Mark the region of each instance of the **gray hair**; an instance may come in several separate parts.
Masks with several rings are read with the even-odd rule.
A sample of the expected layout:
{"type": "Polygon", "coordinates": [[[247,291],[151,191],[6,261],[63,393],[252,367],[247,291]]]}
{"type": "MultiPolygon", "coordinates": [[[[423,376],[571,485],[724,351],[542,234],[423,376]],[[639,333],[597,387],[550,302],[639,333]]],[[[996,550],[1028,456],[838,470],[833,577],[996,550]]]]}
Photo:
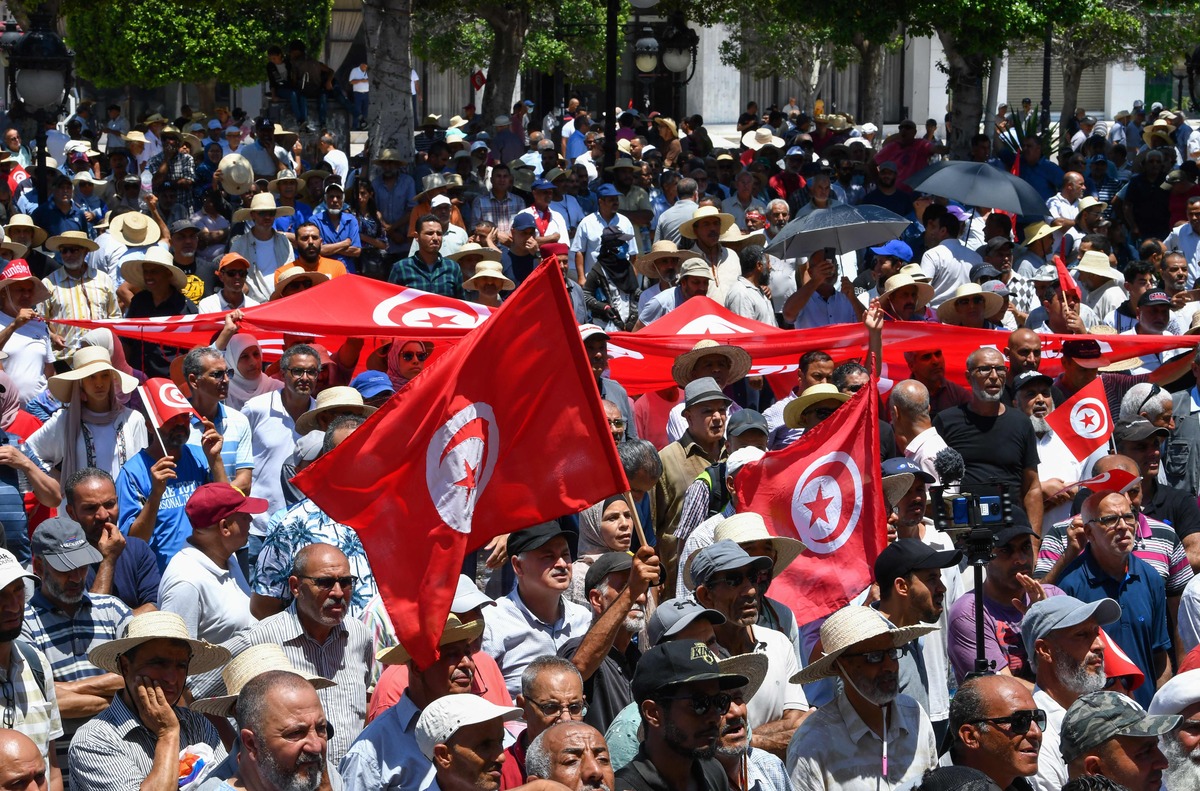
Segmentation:
{"type": "Polygon", "coordinates": [[[190,350],[183,359],[183,372],[186,379],[194,375],[198,377],[202,375],[204,370],[203,359],[215,357],[224,360],[224,354],[214,346],[198,346],[190,350]]]}
{"type": "Polygon", "coordinates": [[[526,666],[521,675],[521,693],[527,700],[530,696],[534,685],[541,674],[546,671],[555,671],[574,675],[579,678],[581,686],[584,681],[578,669],[570,660],[554,655],[544,655],[535,659],[526,666]]]}
{"type": "Polygon", "coordinates": [[[677,185],[677,195],[680,200],[695,197],[698,191],[698,184],[694,178],[688,177],[680,179],[677,185]]]}
{"type": "Polygon", "coordinates": [[[1118,496],[1125,498],[1128,504],[1128,497],[1118,492],[1102,492],[1094,493],[1087,497],[1081,506],[1080,515],[1085,525],[1095,520],[1098,514],[1101,503],[1109,497],[1118,496]]]}
{"type": "Polygon", "coordinates": [[[331,451],[336,447],[334,440],[336,433],[347,428],[352,432],[366,422],[366,417],[356,414],[343,414],[333,418],[326,429],[320,452],[322,456],[331,451]]]}
{"type": "Polygon", "coordinates": [[[525,762],[526,776],[548,779],[551,771],[551,757],[544,744],[546,734],[552,729],[563,723],[557,723],[541,733],[531,741],[526,751],[525,762]]]}
{"type": "Polygon", "coordinates": [[[297,343],[285,350],[281,357],[280,362],[281,369],[290,368],[293,360],[296,356],[311,356],[320,363],[320,357],[317,351],[310,345],[302,343],[297,343]]]}
{"type": "Polygon", "coordinates": [[[767,205],[768,211],[774,211],[777,205],[790,212],[790,207],[786,200],[777,198],[770,201],[767,205]]]}
{"type": "Polygon", "coordinates": [[[661,477],[663,469],[661,459],[653,444],[646,440],[633,438],[627,438],[625,442],[619,444],[617,448],[621,463],[627,477],[630,477],[640,471],[644,471],[651,474],[655,478],[661,477]]]}
{"type": "Polygon", "coordinates": [[[249,729],[257,735],[261,734],[267,695],[275,689],[292,689],[312,687],[310,682],[295,672],[283,670],[268,670],[256,676],[246,683],[239,694],[235,706],[235,718],[239,729],[249,729]]]}
{"type": "Polygon", "coordinates": [[[1152,421],[1158,419],[1172,402],[1172,396],[1168,391],[1156,385],[1149,383],[1140,383],[1129,389],[1121,400],[1119,420],[1126,420],[1137,418],[1143,410],[1146,414],[1147,419],[1152,421]],[[1149,395],[1154,392],[1153,396],[1149,395]]]}
{"type": "MultiPolygon", "coordinates": [[[[949,712],[949,725],[950,731],[954,738],[954,747],[961,745],[959,734],[961,726],[969,722],[982,719],[986,716],[985,691],[980,677],[966,680],[958,689],[951,701],[949,712]]],[[[987,723],[980,723],[976,726],[983,730],[987,728],[987,723]]]]}

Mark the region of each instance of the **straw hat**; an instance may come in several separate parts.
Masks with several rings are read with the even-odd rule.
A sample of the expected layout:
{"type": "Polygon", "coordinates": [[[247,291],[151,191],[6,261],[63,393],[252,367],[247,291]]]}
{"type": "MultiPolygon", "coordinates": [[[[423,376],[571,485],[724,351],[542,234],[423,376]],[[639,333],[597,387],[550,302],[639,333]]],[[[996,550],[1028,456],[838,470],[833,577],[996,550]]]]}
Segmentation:
{"type": "Polygon", "coordinates": [[[1079,213],[1098,206],[1102,211],[1107,208],[1108,203],[1099,200],[1092,196],[1086,196],[1080,199],[1078,209],[1079,213]]]}
{"type": "Polygon", "coordinates": [[[741,139],[741,143],[748,148],[755,151],[767,146],[773,146],[777,148],[783,148],[785,145],[785,141],[773,133],[771,129],[767,128],[761,128],[744,133],[741,139]]]}
{"type": "Polygon", "coordinates": [[[678,138],[678,131],[676,123],[673,119],[662,116],[658,116],[653,119],[654,124],[664,126],[670,130],[672,138],[678,138]]]}
{"type": "Polygon", "coordinates": [[[87,234],[81,231],[66,231],[61,234],[48,239],[45,244],[46,249],[52,251],[58,251],[60,246],[65,245],[82,247],[89,251],[94,251],[98,250],[98,244],[90,239],[87,234]]]}
{"type": "Polygon", "coordinates": [[[935,292],[932,286],[927,282],[917,280],[902,271],[891,276],[885,283],[885,290],[878,295],[881,303],[888,299],[892,293],[902,288],[914,285],[917,289],[917,299],[916,310],[922,310],[933,297],[935,292]]]}
{"type": "Polygon", "coordinates": [[[132,130],[125,134],[122,139],[127,143],[138,142],[144,144],[148,144],[148,141],[143,132],[136,130],[132,130]]]}
{"type": "Polygon", "coordinates": [[[108,231],[127,247],[142,247],[156,244],[161,239],[161,231],[159,225],[146,215],[139,212],[130,211],[120,215],[111,221],[108,231]]]}
{"type": "Polygon", "coordinates": [[[730,373],[726,384],[731,384],[744,378],[749,372],[752,364],[750,356],[745,350],[735,346],[720,343],[715,340],[706,338],[696,342],[692,349],[676,357],[671,370],[672,378],[679,387],[685,387],[691,379],[692,370],[701,358],[712,355],[724,356],[730,364],[730,373]]]}
{"type": "Polygon", "coordinates": [[[416,203],[421,203],[431,199],[434,195],[446,192],[453,185],[450,181],[447,176],[439,173],[432,173],[425,176],[422,180],[422,191],[416,195],[414,199],[416,203]]]}
{"type": "Polygon", "coordinates": [[[279,172],[279,175],[268,183],[268,187],[271,192],[277,192],[279,185],[285,182],[294,182],[298,187],[303,186],[303,180],[298,177],[295,172],[289,169],[286,169],[279,172]]]}
{"type": "Polygon", "coordinates": [[[134,616],[127,621],[121,631],[122,637],[99,644],[88,652],[88,660],[94,665],[107,672],[120,673],[119,657],[144,643],[159,639],[168,639],[182,641],[190,647],[192,655],[188,670],[193,675],[217,669],[230,660],[230,652],[223,647],[190,637],[182,617],[175,613],[162,611],[154,611],[134,616]]]}
{"type": "Polygon", "coordinates": [[[696,223],[701,220],[712,217],[719,218],[721,222],[720,231],[723,236],[735,222],[734,217],[730,214],[722,212],[714,206],[703,206],[696,210],[691,218],[681,223],[679,229],[681,236],[692,239],[696,238],[693,230],[696,223]]]}
{"type": "Polygon", "coordinates": [[[315,406],[301,415],[295,424],[296,432],[302,435],[310,433],[318,428],[317,421],[322,414],[335,410],[360,415],[365,417],[374,413],[377,408],[364,405],[362,396],[356,389],[346,386],[336,386],[323,389],[317,396],[315,406]]]}
{"type": "Polygon", "coordinates": [[[1154,139],[1158,138],[1170,143],[1174,143],[1172,135],[1173,128],[1167,121],[1159,119],[1143,128],[1142,137],[1145,144],[1150,148],[1154,148],[1154,139]]]}
{"type": "Polygon", "coordinates": [[[252,213],[269,211],[274,213],[276,217],[285,216],[290,216],[294,214],[294,207],[277,205],[274,195],[269,192],[262,192],[254,196],[249,207],[237,210],[233,215],[233,222],[241,222],[250,220],[252,213]]]}
{"type": "Polygon", "coordinates": [[[765,679],[769,664],[769,660],[766,654],[756,653],[748,653],[717,660],[718,672],[722,674],[728,674],[744,676],[748,679],[747,684],[741,688],[743,700],[749,701],[760,688],[765,679]]]}
{"type": "Polygon", "coordinates": [[[375,160],[376,163],[391,162],[402,164],[407,164],[407,160],[402,157],[398,150],[391,148],[385,148],[375,160]]]}
{"type": "Polygon", "coordinates": [[[1082,256],[1076,268],[1078,272],[1091,274],[1111,280],[1119,276],[1119,272],[1111,266],[1108,256],[1099,250],[1087,250],[1082,256]]]}
{"type": "Polygon", "coordinates": [[[474,274],[463,283],[463,287],[468,290],[477,291],[472,285],[479,278],[490,278],[502,280],[501,291],[512,291],[517,285],[504,274],[502,266],[499,262],[489,259],[479,261],[476,265],[474,274]]]}
{"type": "Polygon", "coordinates": [[[698,257],[693,250],[681,250],[672,240],[661,240],[653,244],[651,251],[637,255],[634,262],[634,268],[637,273],[656,281],[660,276],[655,266],[656,261],[666,258],[677,258],[681,262],[688,258],[698,257]]]}
{"type": "Polygon", "coordinates": [[[813,385],[804,390],[800,396],[787,403],[784,410],[784,421],[786,426],[790,428],[800,428],[800,417],[808,408],[817,403],[828,400],[834,400],[843,403],[849,400],[850,396],[839,391],[832,383],[822,383],[813,385]]]}
{"type": "Polygon", "coordinates": [[[919,263],[908,263],[899,270],[898,274],[903,274],[908,276],[914,281],[918,283],[930,283],[931,279],[922,269],[919,263]]]}
{"type": "Polygon", "coordinates": [[[274,136],[277,144],[286,150],[290,150],[292,146],[299,137],[298,133],[284,128],[279,123],[274,123],[274,136]]]}
{"type": "Polygon", "coordinates": [[[447,129],[457,129],[467,125],[468,121],[459,115],[453,115],[449,120],[447,124],[447,129]]]}
{"type": "Polygon", "coordinates": [[[33,298],[35,304],[40,303],[50,298],[50,292],[47,286],[38,278],[33,275],[26,260],[18,258],[10,260],[0,273],[0,293],[16,282],[32,281],[34,287],[33,298]]]}
{"type": "Polygon", "coordinates": [[[189,132],[181,134],[181,139],[183,143],[188,149],[193,156],[199,156],[203,150],[205,144],[199,137],[189,132]]]}
{"type": "Polygon", "coordinates": [[[765,231],[760,229],[743,233],[738,226],[733,225],[719,237],[719,241],[722,245],[735,250],[754,244],[765,246],[767,241],[765,231]]]}
{"type": "Polygon", "coordinates": [[[7,259],[12,259],[23,258],[27,252],[29,248],[22,244],[11,240],[6,240],[0,243],[0,253],[7,259]]]}
{"type": "Polygon", "coordinates": [[[186,286],[187,276],[174,262],[172,254],[163,247],[155,245],[143,251],[136,252],[122,262],[121,267],[122,277],[140,289],[145,289],[145,284],[143,274],[145,264],[152,264],[160,266],[168,270],[176,287],[181,290],[186,286]]]}
{"type": "Polygon", "coordinates": [[[951,296],[938,308],[937,313],[939,319],[943,324],[952,325],[959,325],[960,323],[955,306],[956,299],[982,296],[984,300],[984,317],[992,316],[1003,307],[1004,298],[995,292],[985,291],[979,283],[968,283],[959,286],[951,296]]]}
{"type": "MultiPolygon", "coordinates": [[[[1113,362],[1098,369],[1102,373],[1122,372],[1132,370],[1142,365],[1142,359],[1139,357],[1133,357],[1125,360],[1113,362]]],[[[1091,335],[1114,335],[1118,334],[1116,329],[1108,325],[1094,325],[1087,328],[1087,333],[1091,335]]]]}
{"type": "Polygon", "coordinates": [[[238,696],[247,683],[262,674],[272,671],[285,671],[294,673],[306,679],[318,690],[336,686],[336,682],[320,676],[310,675],[297,670],[284,653],[280,644],[264,643],[248,647],[228,662],[222,670],[222,675],[228,695],[197,699],[189,706],[191,710],[220,717],[232,717],[238,696]]]}
{"type": "Polygon", "coordinates": [[[1042,221],[1038,221],[1025,227],[1024,232],[1024,244],[1026,247],[1043,238],[1051,235],[1055,232],[1055,228],[1042,221]]]}
{"type": "Polygon", "coordinates": [[[79,171],[72,176],[72,182],[77,184],[80,183],[87,183],[99,186],[109,183],[107,179],[96,179],[87,169],[79,171]]]}
{"type": "Polygon", "coordinates": [[[478,256],[481,261],[489,261],[500,262],[502,257],[500,252],[492,248],[486,247],[473,242],[468,242],[460,247],[457,251],[445,257],[460,263],[463,258],[471,256],[478,256]]]}
{"type": "Polygon", "coordinates": [[[899,648],[919,637],[937,630],[937,625],[917,625],[905,627],[895,627],[874,608],[856,605],[849,605],[833,613],[820,628],[820,636],[823,655],[789,679],[789,683],[805,684],[838,674],[834,666],[841,655],[857,645],[882,635],[890,636],[892,647],[899,648]]]}
{"type": "Polygon", "coordinates": [[[761,541],[770,541],[776,555],[776,560],[772,572],[774,578],[780,575],[805,549],[803,543],[796,539],[771,535],[767,530],[763,517],[759,514],[751,512],[743,512],[734,515],[717,524],[714,533],[714,543],[727,539],[739,544],[761,541]]]}
{"type": "Polygon", "coordinates": [[[314,286],[325,282],[330,279],[328,275],[322,272],[310,271],[296,265],[286,267],[280,271],[270,300],[275,300],[281,298],[287,285],[298,279],[306,279],[314,286]]]}
{"type": "MultiPolygon", "coordinates": [[[[482,634],[484,625],[482,620],[478,620],[462,623],[456,615],[452,613],[448,615],[445,627],[438,644],[438,647],[456,642],[474,640],[482,634]]],[[[406,664],[411,658],[409,652],[402,645],[398,644],[376,653],[376,659],[384,665],[399,665],[406,664]]]]}
{"type": "Polygon", "coordinates": [[[94,374],[107,370],[113,372],[117,389],[123,394],[131,394],[139,384],[136,378],[117,369],[112,365],[110,353],[102,346],[85,346],[75,351],[71,360],[72,369],[49,378],[48,388],[53,396],[63,403],[70,403],[74,383],[94,374]]]}
{"type": "Polygon", "coordinates": [[[45,242],[48,236],[48,232],[36,225],[30,215],[24,214],[14,214],[9,219],[8,224],[4,226],[5,233],[9,233],[15,228],[23,228],[32,229],[33,233],[33,246],[40,246],[45,242]]]}
{"type": "Polygon", "coordinates": [[[217,168],[221,174],[221,187],[225,192],[235,195],[242,195],[249,191],[254,182],[254,174],[252,166],[243,155],[234,152],[226,155],[220,161],[217,168]]]}

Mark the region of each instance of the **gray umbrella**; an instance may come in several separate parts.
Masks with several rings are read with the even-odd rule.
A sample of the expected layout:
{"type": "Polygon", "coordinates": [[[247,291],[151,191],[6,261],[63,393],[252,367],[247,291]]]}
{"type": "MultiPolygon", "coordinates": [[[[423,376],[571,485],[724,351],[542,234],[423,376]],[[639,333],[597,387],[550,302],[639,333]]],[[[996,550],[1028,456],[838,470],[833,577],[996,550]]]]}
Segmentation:
{"type": "Polygon", "coordinates": [[[855,205],[840,204],[830,208],[816,210],[806,216],[791,221],[778,233],[768,246],[767,250],[781,257],[807,256],[821,248],[832,247],[842,254],[885,243],[899,237],[910,224],[909,220],[886,209],[872,205],[855,205]]]}
{"type": "Polygon", "coordinates": [[[907,180],[908,186],[917,191],[958,201],[966,206],[999,209],[1021,215],[1044,215],[1046,211],[1045,202],[1031,185],[1020,178],[986,163],[954,161],[942,161],[925,168],[907,180]]]}

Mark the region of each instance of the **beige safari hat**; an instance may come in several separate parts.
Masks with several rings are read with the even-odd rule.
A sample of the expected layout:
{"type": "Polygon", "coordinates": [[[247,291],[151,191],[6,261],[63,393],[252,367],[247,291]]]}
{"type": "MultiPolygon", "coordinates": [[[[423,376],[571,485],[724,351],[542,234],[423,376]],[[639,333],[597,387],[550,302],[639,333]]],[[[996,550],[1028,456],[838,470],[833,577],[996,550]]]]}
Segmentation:
{"type": "Polygon", "coordinates": [[[249,647],[231,659],[222,670],[222,676],[228,694],[195,700],[188,708],[201,713],[222,717],[232,717],[239,694],[246,684],[258,676],[271,671],[288,671],[306,679],[318,690],[336,686],[336,682],[329,679],[300,672],[289,660],[279,644],[265,643],[249,647]]]}
{"type": "Polygon", "coordinates": [[[6,233],[10,232],[15,228],[26,228],[33,230],[33,246],[39,246],[43,244],[48,237],[48,232],[36,225],[30,215],[24,214],[14,214],[9,219],[9,223],[3,227],[6,233]]]}
{"type": "Polygon", "coordinates": [[[113,235],[127,247],[142,247],[152,245],[158,242],[161,237],[161,230],[158,224],[146,215],[139,212],[131,211],[120,215],[110,222],[108,232],[113,235]]]}
{"type": "Polygon", "coordinates": [[[112,365],[110,353],[102,346],[85,346],[75,351],[71,360],[72,369],[51,377],[48,383],[48,388],[53,396],[64,404],[69,404],[75,383],[87,377],[105,370],[113,372],[117,389],[123,394],[131,394],[138,385],[138,379],[117,369],[112,365]]]}
{"type": "Polygon", "coordinates": [[[302,435],[307,434],[317,429],[317,420],[322,414],[335,410],[357,414],[365,417],[375,412],[376,408],[364,404],[362,396],[355,388],[346,386],[335,386],[326,388],[317,395],[316,404],[313,408],[302,414],[295,424],[296,432],[302,435]]]}
{"type": "Polygon", "coordinates": [[[836,675],[835,662],[848,650],[862,643],[882,635],[889,635],[893,648],[899,648],[921,636],[937,630],[937,625],[917,625],[905,627],[895,627],[874,608],[856,605],[849,605],[833,613],[820,628],[820,636],[823,655],[789,679],[789,683],[805,684],[836,675]]]}
{"type": "Polygon", "coordinates": [[[680,224],[679,229],[680,235],[686,238],[695,239],[694,227],[697,222],[707,218],[714,217],[719,218],[721,222],[720,231],[723,236],[735,222],[735,218],[730,214],[722,212],[714,206],[702,206],[695,211],[692,217],[680,224]]]}

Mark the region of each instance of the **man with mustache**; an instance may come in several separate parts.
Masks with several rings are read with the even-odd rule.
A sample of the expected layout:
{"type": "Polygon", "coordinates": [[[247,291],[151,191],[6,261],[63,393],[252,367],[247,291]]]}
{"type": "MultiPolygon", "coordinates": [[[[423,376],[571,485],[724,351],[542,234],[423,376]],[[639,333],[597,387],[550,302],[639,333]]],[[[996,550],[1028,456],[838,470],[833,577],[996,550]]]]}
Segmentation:
{"type": "Polygon", "coordinates": [[[747,717],[747,702],[752,698],[763,681],[767,668],[766,656],[758,654],[746,654],[722,660],[718,663],[723,671],[745,674],[750,679],[747,685],[730,691],[731,701],[730,708],[722,718],[715,756],[726,772],[731,789],[741,788],[745,777],[745,788],[757,791],[790,791],[791,785],[787,778],[786,770],[780,758],[766,751],[752,747],[750,743],[750,730],[747,717]]]}
{"type": "Polygon", "coordinates": [[[614,786],[614,774],[605,738],[597,729],[584,722],[557,722],[533,739],[526,756],[526,766],[531,777],[560,783],[572,791],[610,791],[614,786]]]}
{"type": "MultiPolygon", "coordinates": [[[[1061,751],[1071,779],[1095,776],[1105,777],[1125,788],[1143,791],[1159,791],[1162,786],[1163,771],[1169,764],[1159,748],[1159,738],[1168,734],[1183,722],[1180,715],[1150,715],[1133,700],[1117,692],[1101,691],[1084,695],[1069,708],[1063,722],[1061,741],[1061,751]]],[[[1170,791],[1183,791],[1173,787],[1170,791]]]]}
{"type": "Polygon", "coordinates": [[[1038,770],[1038,757],[1047,714],[1037,707],[1028,689],[1016,679],[999,675],[973,677],[960,686],[950,707],[950,723],[953,739],[950,754],[955,765],[976,769],[989,777],[997,788],[1013,791],[1028,787],[1026,783],[1017,783],[1018,778],[1033,776],[1038,770]]]}
{"type": "Polygon", "coordinates": [[[1200,712],[1200,671],[1190,670],[1178,675],[1158,690],[1148,710],[1151,715],[1180,715],[1181,719],[1172,731],[1159,737],[1159,746],[1168,763],[1168,767],[1163,771],[1162,780],[1168,791],[1183,790],[1200,787],[1200,730],[1197,726],[1197,716],[1200,712]]]}
{"type": "Polygon", "coordinates": [[[1068,780],[1067,768],[1059,750],[1062,725],[1067,709],[1082,695],[1103,689],[1106,681],[1104,648],[1099,628],[1120,618],[1120,605],[1108,598],[1088,605],[1070,596],[1058,596],[1038,602],[1031,606],[1022,623],[1022,638],[1030,650],[1029,660],[1036,672],[1037,684],[1033,692],[1034,704],[1047,713],[1035,784],[1040,791],[1058,791],[1068,780]]]}

